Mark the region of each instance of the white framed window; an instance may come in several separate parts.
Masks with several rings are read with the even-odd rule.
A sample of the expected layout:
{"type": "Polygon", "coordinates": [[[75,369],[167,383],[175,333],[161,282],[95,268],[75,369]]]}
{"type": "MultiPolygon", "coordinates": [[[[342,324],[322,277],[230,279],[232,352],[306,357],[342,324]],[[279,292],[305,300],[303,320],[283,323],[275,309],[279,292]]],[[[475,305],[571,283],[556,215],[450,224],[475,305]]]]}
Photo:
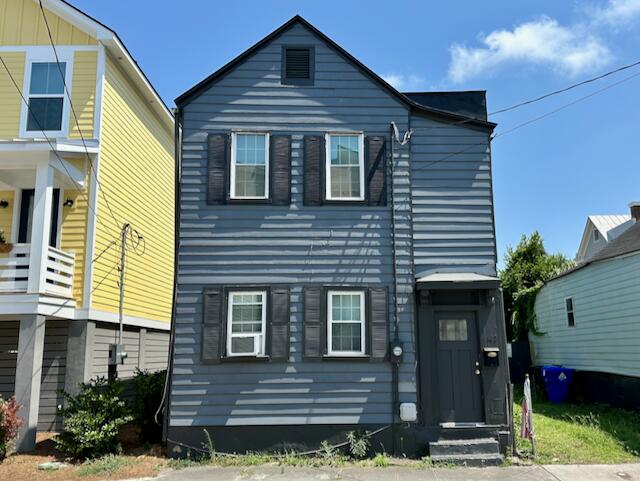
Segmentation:
{"type": "Polygon", "coordinates": [[[337,290],[332,290],[327,292],[327,320],[328,356],[363,356],[365,352],[366,341],[365,330],[365,292],[352,290],[341,291],[337,290]]]}
{"type": "Polygon", "coordinates": [[[230,195],[232,199],[269,199],[269,133],[232,132],[232,139],[230,183],[230,195]]]}
{"type": "Polygon", "coordinates": [[[593,231],[593,235],[594,241],[599,241],[600,237],[600,234],[598,230],[597,229],[593,231]]]}
{"type": "Polygon", "coordinates": [[[266,307],[267,291],[255,291],[235,291],[229,292],[228,299],[227,322],[227,342],[226,347],[227,356],[265,356],[266,324],[266,307]]]}
{"type": "Polygon", "coordinates": [[[565,306],[567,318],[567,325],[570,327],[575,327],[575,323],[574,310],[573,301],[572,297],[568,297],[566,298],[565,299],[565,306]]]}
{"type": "Polygon", "coordinates": [[[71,89],[72,55],[64,49],[59,52],[60,66],[56,62],[55,57],[37,50],[27,55],[23,92],[28,103],[28,108],[23,102],[20,130],[21,137],[31,138],[42,137],[42,130],[47,136],[56,137],[63,137],[68,134],[69,120],[69,104],[65,87],[65,82],[70,95],[71,89]]]}
{"type": "Polygon", "coordinates": [[[360,133],[352,134],[341,134],[326,134],[326,173],[325,177],[326,185],[325,191],[327,200],[346,201],[361,201],[365,199],[364,188],[365,181],[364,170],[364,135],[360,133]]]}

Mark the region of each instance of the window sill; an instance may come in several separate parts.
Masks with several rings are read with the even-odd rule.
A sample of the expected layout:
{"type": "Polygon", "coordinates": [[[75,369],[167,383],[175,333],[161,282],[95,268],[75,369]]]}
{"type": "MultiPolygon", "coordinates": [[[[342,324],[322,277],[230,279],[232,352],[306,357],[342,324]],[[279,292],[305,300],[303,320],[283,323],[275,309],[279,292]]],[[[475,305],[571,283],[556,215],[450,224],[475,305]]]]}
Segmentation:
{"type": "Polygon", "coordinates": [[[370,356],[365,354],[363,355],[349,355],[325,354],[321,359],[328,361],[368,361],[370,358],[370,356]]]}
{"type": "Polygon", "coordinates": [[[238,362],[268,362],[271,358],[268,356],[227,356],[220,358],[221,362],[231,362],[229,363],[238,362]]]}

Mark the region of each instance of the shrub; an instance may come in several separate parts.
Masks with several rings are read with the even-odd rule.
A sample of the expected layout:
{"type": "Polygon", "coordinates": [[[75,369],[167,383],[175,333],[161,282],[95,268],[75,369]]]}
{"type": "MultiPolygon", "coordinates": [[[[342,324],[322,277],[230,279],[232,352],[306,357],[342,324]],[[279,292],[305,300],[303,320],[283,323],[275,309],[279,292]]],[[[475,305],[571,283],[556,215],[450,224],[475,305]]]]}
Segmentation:
{"type": "Polygon", "coordinates": [[[23,420],[18,415],[21,406],[17,402],[14,396],[5,401],[0,395],[0,461],[2,461],[6,456],[7,451],[11,448],[13,442],[17,436],[19,429],[23,423],[23,420]]]}
{"type": "Polygon", "coordinates": [[[367,436],[365,431],[359,430],[355,430],[357,431],[352,431],[347,434],[347,440],[349,444],[349,451],[352,456],[357,459],[361,459],[365,457],[369,449],[370,445],[369,440],[367,436]]]}
{"type": "Polygon", "coordinates": [[[162,400],[166,374],[166,371],[152,372],[142,371],[137,368],[133,380],[134,394],[131,405],[135,423],[141,428],[141,435],[144,440],[150,442],[160,442],[162,431],[162,414],[160,413],[158,421],[160,424],[156,423],[155,415],[162,400]]]}
{"type": "Polygon", "coordinates": [[[121,427],[133,419],[125,402],[120,398],[124,388],[121,381],[115,380],[107,380],[102,377],[89,383],[80,385],[80,391],[75,397],[64,391],[62,393],[66,402],[66,407],[60,410],[65,419],[64,432],[55,438],[57,448],[66,455],[75,458],[94,458],[119,451],[120,447],[117,437],[121,427]]]}

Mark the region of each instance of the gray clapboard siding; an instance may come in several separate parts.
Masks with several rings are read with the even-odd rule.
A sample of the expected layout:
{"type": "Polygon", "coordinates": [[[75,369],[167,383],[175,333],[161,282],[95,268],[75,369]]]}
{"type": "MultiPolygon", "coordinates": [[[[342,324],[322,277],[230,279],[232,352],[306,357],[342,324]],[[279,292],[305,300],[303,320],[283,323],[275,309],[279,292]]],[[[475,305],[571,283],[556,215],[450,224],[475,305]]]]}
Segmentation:
{"type": "Polygon", "coordinates": [[[47,320],[45,324],[45,334],[40,395],[40,403],[38,423],[38,429],[45,431],[58,430],[62,428],[62,419],[58,412],[57,406],[63,404],[63,398],[59,391],[65,387],[65,376],[67,356],[67,341],[69,321],[55,320],[47,320]]]}
{"type": "Polygon", "coordinates": [[[15,376],[17,360],[17,355],[19,331],[19,321],[0,321],[0,395],[5,399],[14,395],[15,389],[15,376]]]}
{"type": "MultiPolygon", "coordinates": [[[[99,376],[104,377],[108,376],[108,364],[109,344],[117,343],[118,337],[118,324],[96,323],[94,338],[93,369],[92,378],[99,376]]],[[[128,355],[123,365],[118,365],[117,371],[119,379],[127,379],[133,377],[135,369],[138,365],[139,337],[139,329],[125,326],[123,337],[124,348],[128,355]]]]}
{"type": "Polygon", "coordinates": [[[491,175],[491,165],[488,133],[472,129],[465,125],[449,126],[443,129],[443,124],[414,113],[411,117],[411,125],[415,130],[411,140],[411,156],[413,239],[413,248],[416,276],[420,277],[436,271],[468,271],[496,275],[496,257],[491,175]]]}
{"type": "MultiPolygon", "coordinates": [[[[407,109],[299,24],[278,37],[185,106],[182,158],[180,242],[174,361],[171,392],[171,426],[206,425],[388,423],[391,419],[391,367],[388,363],[344,362],[302,362],[303,333],[303,286],[311,284],[343,284],[385,286],[392,292],[391,208],[347,205],[303,206],[303,135],[338,131],[364,131],[366,135],[384,135],[389,143],[389,123],[394,120],[402,130],[408,127],[407,109]],[[288,363],[225,363],[205,366],[200,363],[202,293],[205,286],[249,283],[286,284],[291,286],[290,351],[288,363]],[[206,205],[206,139],[209,132],[222,132],[237,128],[266,130],[292,136],[291,206],[234,205],[214,206],[206,205]],[[316,51],[314,86],[280,86],[280,55],[282,43],[313,45],[316,51]]],[[[403,180],[408,178],[408,149],[400,149],[396,160],[399,173],[398,186],[406,190],[395,202],[405,227],[398,230],[400,263],[405,267],[401,272],[401,339],[406,343],[407,363],[400,371],[404,385],[403,400],[415,401],[415,374],[412,338],[413,314],[411,247],[409,190],[403,180]]]]}
{"type": "Polygon", "coordinates": [[[164,332],[147,330],[145,341],[144,362],[144,369],[150,371],[156,371],[163,370],[167,368],[169,346],[169,332],[164,332]]]}
{"type": "Polygon", "coordinates": [[[538,329],[546,335],[530,337],[534,345],[535,361],[536,365],[559,364],[580,370],[593,371],[640,377],[640,269],[640,252],[633,255],[596,262],[572,273],[549,282],[539,292],[535,305],[538,329]],[[565,307],[565,297],[573,297],[575,327],[568,327],[565,307]]]}

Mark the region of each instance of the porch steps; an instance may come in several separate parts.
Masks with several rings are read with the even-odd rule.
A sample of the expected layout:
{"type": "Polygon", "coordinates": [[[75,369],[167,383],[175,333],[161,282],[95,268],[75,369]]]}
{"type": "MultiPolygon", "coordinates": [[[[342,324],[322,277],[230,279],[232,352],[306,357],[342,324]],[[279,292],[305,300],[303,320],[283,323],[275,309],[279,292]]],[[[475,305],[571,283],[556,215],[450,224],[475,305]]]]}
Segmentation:
{"type": "Polygon", "coordinates": [[[429,443],[429,451],[431,460],[435,462],[476,467],[501,465],[504,459],[500,452],[499,442],[494,438],[477,438],[475,439],[442,439],[438,441],[429,443]]]}

